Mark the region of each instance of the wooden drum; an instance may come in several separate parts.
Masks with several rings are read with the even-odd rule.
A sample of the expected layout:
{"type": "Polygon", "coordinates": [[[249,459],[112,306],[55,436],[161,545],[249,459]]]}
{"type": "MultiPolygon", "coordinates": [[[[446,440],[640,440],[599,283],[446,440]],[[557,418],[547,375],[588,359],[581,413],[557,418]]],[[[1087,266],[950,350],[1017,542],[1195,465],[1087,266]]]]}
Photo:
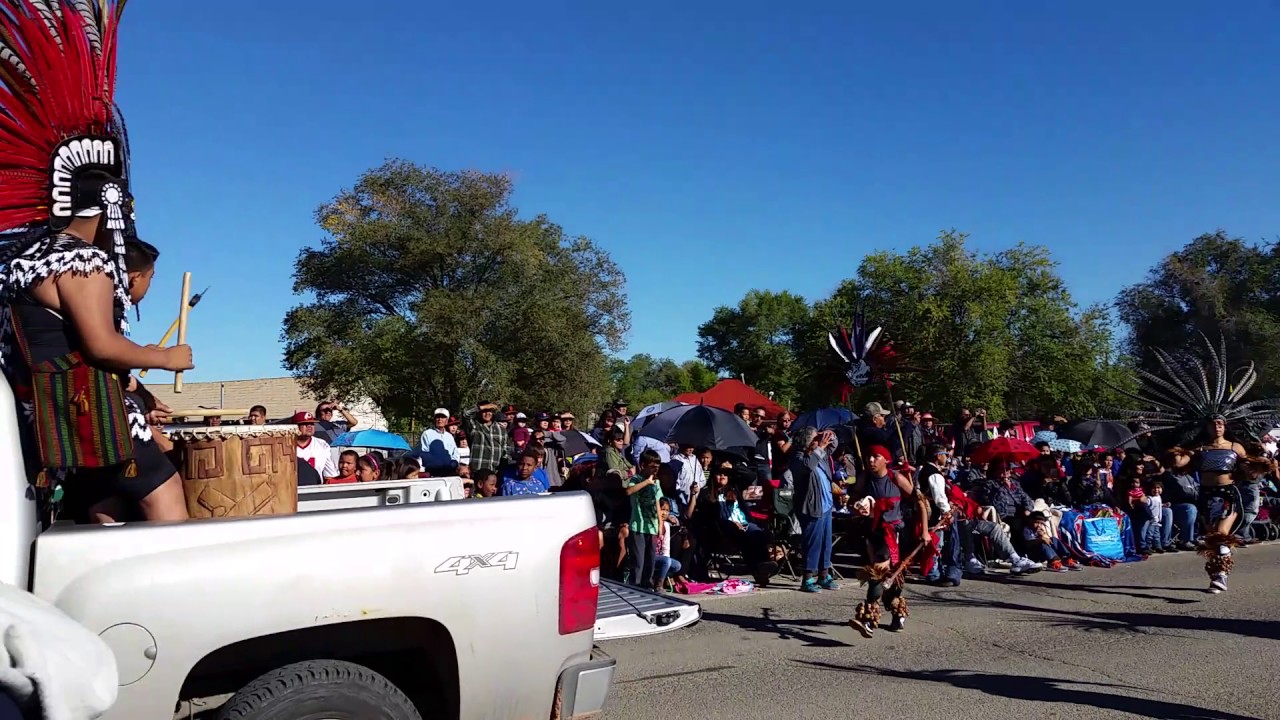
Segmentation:
{"type": "Polygon", "coordinates": [[[173,442],[178,470],[182,477],[188,512],[191,518],[247,517],[293,513],[297,511],[297,488],[296,425],[245,425],[174,427],[166,433],[173,442]]]}

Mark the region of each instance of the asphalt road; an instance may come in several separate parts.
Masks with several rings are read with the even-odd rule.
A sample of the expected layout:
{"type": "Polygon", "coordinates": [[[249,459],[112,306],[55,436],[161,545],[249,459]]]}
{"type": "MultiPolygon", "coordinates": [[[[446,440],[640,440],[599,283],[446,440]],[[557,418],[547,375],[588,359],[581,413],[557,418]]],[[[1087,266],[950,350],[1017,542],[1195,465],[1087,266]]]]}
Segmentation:
{"type": "Polygon", "coordinates": [[[1002,573],[990,580],[967,580],[957,589],[912,585],[906,591],[911,610],[906,632],[863,639],[846,624],[862,591],[852,580],[840,590],[813,596],[786,589],[768,590],[747,596],[704,599],[702,621],[690,628],[641,639],[606,643],[604,648],[619,660],[619,669],[604,717],[610,720],[896,718],[911,720],[982,718],[1159,718],[1163,720],[1238,720],[1244,718],[1280,718],[1280,593],[1280,543],[1241,549],[1228,593],[1209,596],[1201,558],[1191,553],[1155,557],[1145,562],[1063,574],[1044,572],[1018,579],[1002,573]]]}

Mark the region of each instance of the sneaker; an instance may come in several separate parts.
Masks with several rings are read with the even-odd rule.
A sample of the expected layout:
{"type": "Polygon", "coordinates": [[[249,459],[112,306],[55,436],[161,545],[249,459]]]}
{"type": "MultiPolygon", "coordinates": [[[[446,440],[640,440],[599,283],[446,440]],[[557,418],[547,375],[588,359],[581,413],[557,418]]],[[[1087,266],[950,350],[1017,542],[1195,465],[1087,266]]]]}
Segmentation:
{"type": "Polygon", "coordinates": [[[1210,587],[1208,591],[1213,594],[1218,594],[1227,590],[1227,579],[1225,574],[1217,574],[1211,577],[1210,587]]]}
{"type": "Polygon", "coordinates": [[[1186,541],[1181,542],[1183,543],[1178,544],[1178,548],[1183,551],[1196,551],[1198,548],[1196,544],[1192,542],[1186,541]]]}
{"type": "Polygon", "coordinates": [[[1157,546],[1149,549],[1148,552],[1151,554],[1165,554],[1165,549],[1161,547],[1157,546]]]}
{"type": "Polygon", "coordinates": [[[905,630],[905,617],[898,615],[894,615],[888,628],[889,631],[894,632],[900,632],[905,630]]]}
{"type": "Polygon", "coordinates": [[[854,619],[849,619],[849,625],[864,637],[869,639],[872,638],[876,629],[873,624],[869,622],[861,623],[854,619]]]}
{"type": "Polygon", "coordinates": [[[1017,575],[1028,574],[1038,572],[1044,568],[1043,563],[1034,562],[1027,558],[1021,557],[1013,561],[1011,570],[1012,574],[1017,575]]]}
{"type": "Polygon", "coordinates": [[[822,589],[814,578],[808,578],[801,584],[800,589],[801,592],[812,593],[816,594],[822,592],[822,589]]]}
{"type": "Polygon", "coordinates": [[[975,557],[968,559],[965,568],[965,572],[972,575],[982,575],[986,573],[986,566],[975,557]]]}
{"type": "Polygon", "coordinates": [[[1066,563],[1067,568],[1072,571],[1079,571],[1083,569],[1080,563],[1074,559],[1068,559],[1066,563]]]}
{"type": "Polygon", "coordinates": [[[840,588],[839,584],[835,581],[834,576],[828,574],[819,584],[822,589],[834,591],[839,590],[840,588]]]}
{"type": "Polygon", "coordinates": [[[1175,544],[1171,543],[1163,548],[1164,553],[1176,553],[1180,552],[1179,547],[1175,544]]]}
{"type": "Polygon", "coordinates": [[[1060,560],[1055,559],[1049,563],[1047,569],[1052,572],[1060,573],[1067,572],[1067,569],[1060,560]]]}

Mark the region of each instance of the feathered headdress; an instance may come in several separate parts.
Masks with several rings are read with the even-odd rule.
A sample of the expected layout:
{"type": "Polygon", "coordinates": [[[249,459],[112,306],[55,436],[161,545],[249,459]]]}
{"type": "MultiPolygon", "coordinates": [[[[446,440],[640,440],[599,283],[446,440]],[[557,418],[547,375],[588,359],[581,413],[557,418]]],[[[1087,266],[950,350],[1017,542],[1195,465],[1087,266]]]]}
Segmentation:
{"type": "Polygon", "coordinates": [[[127,0],[0,0],[0,232],[8,233],[9,246],[0,261],[8,261],[32,241],[64,228],[76,217],[103,215],[105,227],[114,232],[117,273],[117,302],[129,308],[128,292],[122,291],[124,235],[132,214],[132,199],[128,190],[128,148],[123,122],[114,103],[118,22],[127,0]]]}
{"type": "Polygon", "coordinates": [[[843,376],[845,381],[842,393],[842,400],[847,401],[850,394],[856,389],[865,386],[876,379],[882,379],[889,388],[893,386],[892,373],[908,370],[902,363],[903,357],[896,349],[894,343],[883,339],[882,328],[877,326],[869,330],[864,313],[860,310],[854,313],[850,329],[840,328],[828,335],[829,343],[843,365],[843,376]]]}
{"type": "Polygon", "coordinates": [[[1152,349],[1163,375],[1139,369],[1136,373],[1137,392],[1115,387],[1117,392],[1138,403],[1137,408],[1113,411],[1117,420],[1141,420],[1148,426],[1124,441],[1148,432],[1170,432],[1178,440],[1187,440],[1203,429],[1209,421],[1221,417],[1232,432],[1240,437],[1259,437],[1280,421],[1280,399],[1264,399],[1240,402],[1257,381],[1257,372],[1253,363],[1238,369],[1234,382],[1227,364],[1225,339],[1221,339],[1217,349],[1203,333],[1197,333],[1208,354],[1203,358],[1187,352],[1175,356],[1159,348],[1152,349]]]}

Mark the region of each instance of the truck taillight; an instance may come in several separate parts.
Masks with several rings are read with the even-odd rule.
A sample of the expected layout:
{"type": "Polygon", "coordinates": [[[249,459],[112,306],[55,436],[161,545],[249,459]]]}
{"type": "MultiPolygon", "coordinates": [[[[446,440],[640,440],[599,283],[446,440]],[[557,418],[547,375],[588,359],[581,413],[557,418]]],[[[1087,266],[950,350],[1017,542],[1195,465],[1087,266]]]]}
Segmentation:
{"type": "Polygon", "coordinates": [[[600,576],[600,548],[599,531],[592,527],[573,536],[563,545],[560,554],[559,583],[559,634],[566,635],[594,628],[597,610],[600,576]]]}

